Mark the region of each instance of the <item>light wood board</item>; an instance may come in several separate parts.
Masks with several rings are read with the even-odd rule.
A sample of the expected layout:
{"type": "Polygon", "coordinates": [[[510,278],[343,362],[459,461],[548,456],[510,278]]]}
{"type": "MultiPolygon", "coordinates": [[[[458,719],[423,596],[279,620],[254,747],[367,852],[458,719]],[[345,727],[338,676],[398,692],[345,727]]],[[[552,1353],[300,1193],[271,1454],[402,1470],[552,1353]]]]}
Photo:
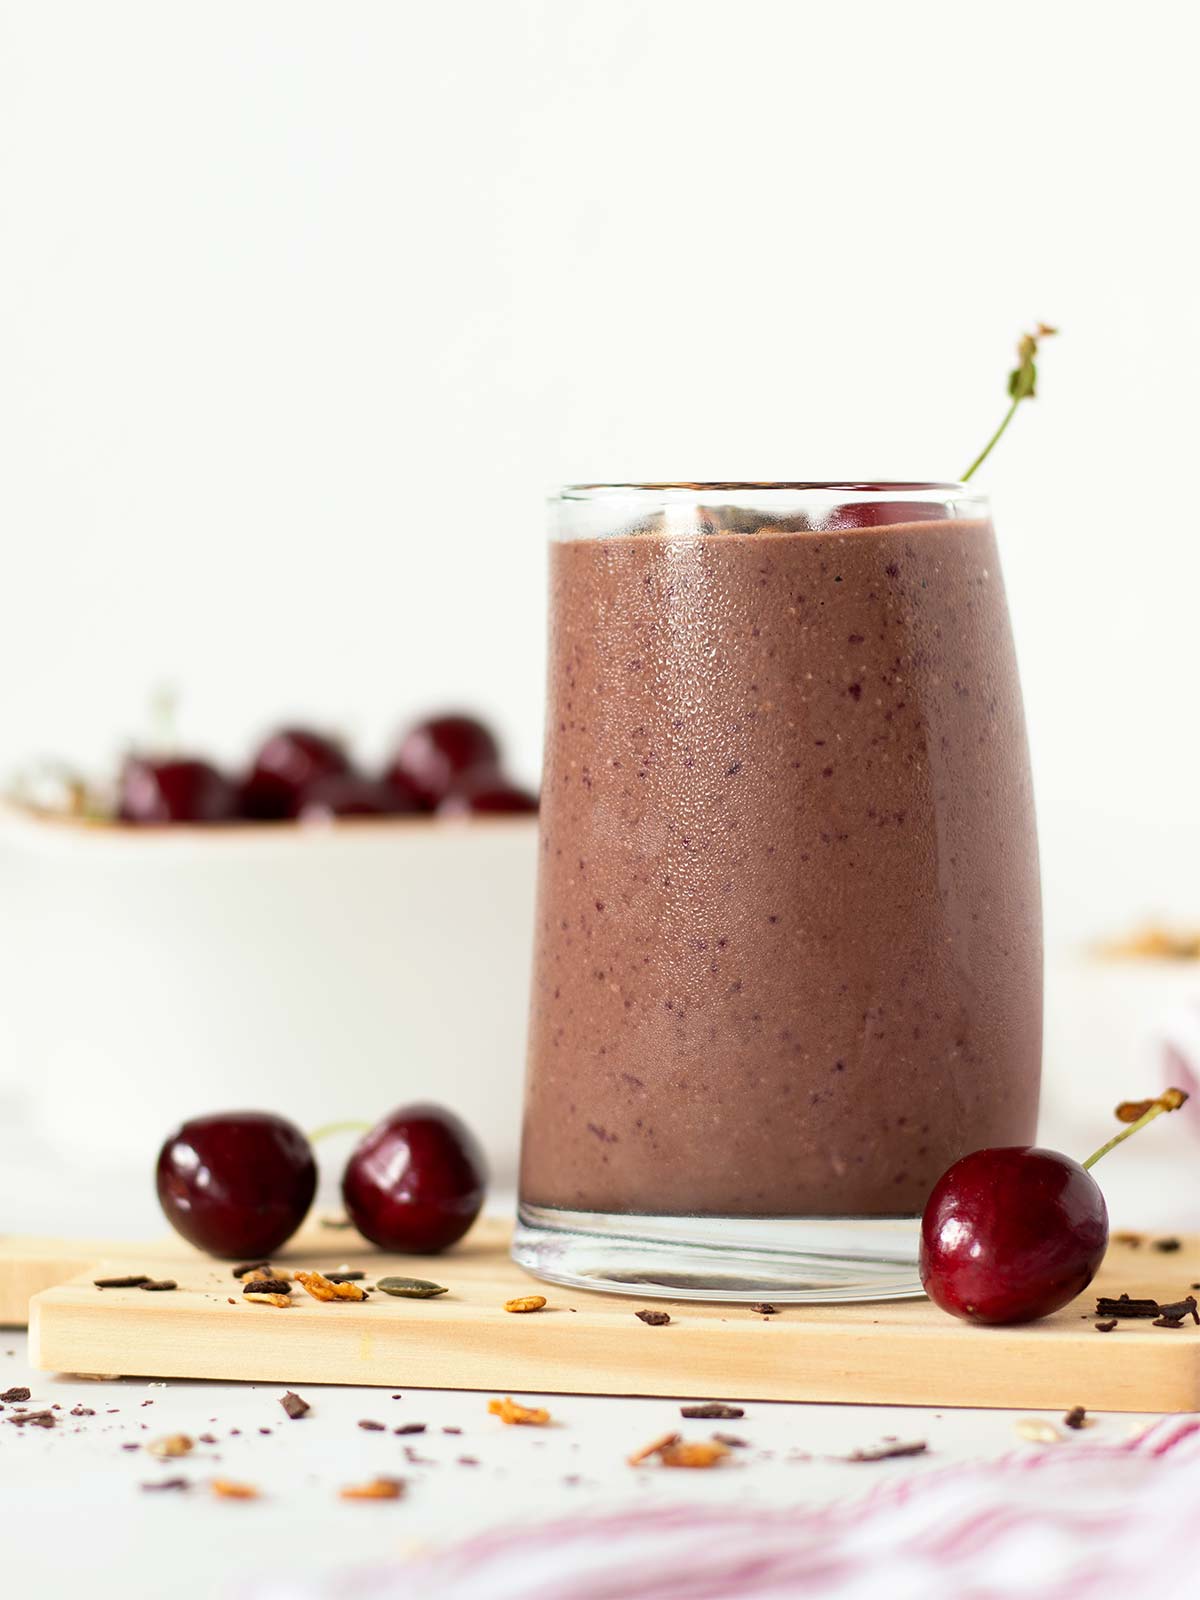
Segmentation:
{"type": "MultiPolygon", "coordinates": [[[[1095,1285],[1071,1307],[1036,1325],[1007,1329],[968,1327],[923,1301],[784,1308],[766,1319],[744,1306],[641,1300],[537,1284],[507,1259],[508,1225],[485,1219],[459,1248],[440,1258],[386,1258],[349,1232],[311,1229],[277,1258],[280,1263],[332,1268],[343,1262],[365,1268],[369,1282],[390,1272],[436,1278],[450,1293],[421,1302],[376,1294],[366,1303],[319,1304],[297,1288],[286,1311],[244,1302],[229,1269],[182,1246],[120,1247],[101,1259],[93,1247],[63,1246],[58,1284],[35,1293],[30,1306],[31,1361],[40,1369],[159,1377],[472,1389],[907,1404],[1163,1411],[1200,1410],[1200,1329],[1190,1322],[1176,1331],[1127,1320],[1107,1336],[1094,1331],[1096,1293],[1179,1299],[1200,1276],[1200,1236],[1170,1254],[1116,1242],[1095,1285]],[[97,1290],[92,1278],[135,1269],[177,1279],[178,1291],[97,1290]],[[524,1315],[504,1312],[504,1300],[533,1291],[547,1295],[547,1309],[524,1315]],[[670,1310],[669,1326],[646,1326],[632,1314],[643,1305],[670,1310]]],[[[52,1244],[0,1239],[0,1259],[26,1282],[55,1282],[52,1244]]]]}

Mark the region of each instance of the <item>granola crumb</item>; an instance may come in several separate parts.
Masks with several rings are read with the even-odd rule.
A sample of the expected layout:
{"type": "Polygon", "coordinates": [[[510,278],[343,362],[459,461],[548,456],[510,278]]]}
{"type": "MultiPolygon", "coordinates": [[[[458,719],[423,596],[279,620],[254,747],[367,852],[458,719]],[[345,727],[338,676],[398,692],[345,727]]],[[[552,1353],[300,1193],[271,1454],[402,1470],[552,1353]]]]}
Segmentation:
{"type": "Polygon", "coordinates": [[[274,1292],[268,1293],[259,1293],[243,1292],[243,1299],[250,1303],[270,1305],[279,1308],[288,1308],[293,1304],[290,1294],[274,1292]]]}
{"type": "Polygon", "coordinates": [[[210,1481],[212,1491],[217,1497],[238,1500],[253,1500],[259,1498],[259,1490],[254,1486],[226,1479],[217,1478],[210,1481]]]}
{"type": "Polygon", "coordinates": [[[528,1295],[514,1298],[504,1302],[504,1311],[511,1313],[529,1313],[539,1311],[545,1307],[547,1303],[546,1297],[539,1295],[528,1295]]]}
{"type": "Polygon", "coordinates": [[[658,1452],[660,1462],[664,1467],[697,1469],[714,1467],[730,1454],[728,1447],[714,1439],[710,1441],[680,1442],[666,1446],[658,1452]]]}
{"type": "Polygon", "coordinates": [[[501,1399],[491,1399],[488,1408],[489,1414],[496,1415],[506,1424],[543,1426],[549,1423],[551,1419],[548,1410],[538,1407],[526,1407],[514,1401],[512,1396],[501,1399]]]}
{"type": "Polygon", "coordinates": [[[629,1466],[637,1466],[659,1454],[665,1449],[673,1446],[679,1442],[681,1435],[676,1431],[663,1434],[635,1452],[627,1458],[629,1466]]]}
{"type": "Polygon", "coordinates": [[[395,1500],[401,1497],[405,1489],[405,1480],[393,1477],[376,1477],[368,1482],[344,1487],[339,1491],[339,1497],[348,1500],[395,1500]]]}
{"type": "Polygon", "coordinates": [[[359,1302],[366,1298],[363,1289],[355,1282],[334,1282],[319,1272],[298,1271],[293,1275],[310,1296],[322,1302],[344,1301],[359,1302]]]}
{"type": "Polygon", "coordinates": [[[669,1324],[672,1320],[669,1313],[660,1310],[640,1309],[633,1314],[646,1325],[653,1326],[664,1326],[669,1324]]]}
{"type": "Polygon", "coordinates": [[[151,1441],[145,1447],[148,1452],[160,1458],[178,1457],[189,1453],[193,1448],[193,1440],[185,1434],[179,1433],[151,1441]]]}
{"type": "Polygon", "coordinates": [[[1032,1442],[1048,1444],[1061,1442],[1062,1436],[1053,1424],[1043,1419],[1035,1418],[1024,1418],[1015,1422],[1015,1430],[1023,1438],[1032,1442]]]}

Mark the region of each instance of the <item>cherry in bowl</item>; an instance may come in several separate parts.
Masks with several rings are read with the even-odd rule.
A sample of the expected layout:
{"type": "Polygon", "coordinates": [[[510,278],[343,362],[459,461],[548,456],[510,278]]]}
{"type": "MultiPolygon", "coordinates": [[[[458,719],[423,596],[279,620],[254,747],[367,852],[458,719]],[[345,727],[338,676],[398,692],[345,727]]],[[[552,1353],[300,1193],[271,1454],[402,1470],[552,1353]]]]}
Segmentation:
{"type": "Polygon", "coordinates": [[[243,815],[254,820],[282,820],[297,817],[314,786],[325,780],[352,773],[351,762],[338,740],[306,728],[284,728],[271,735],[260,748],[242,785],[241,804],[243,815]]]}
{"type": "Polygon", "coordinates": [[[237,818],[239,808],[237,787],[210,763],[196,758],[131,756],[125,761],[120,775],[117,808],[118,819],[123,822],[144,825],[227,822],[237,818]]]}
{"type": "Polygon", "coordinates": [[[382,1249],[407,1254],[434,1254],[449,1248],[469,1230],[482,1206],[486,1184],[486,1162],[480,1145],[456,1114],[435,1105],[417,1104],[396,1109],[374,1126],[361,1140],[349,1158],[343,1177],[342,1194],[348,1215],[361,1234],[382,1249]]]}
{"type": "Polygon", "coordinates": [[[296,1232],[310,1208],[316,1188],[317,1172],[310,1144],[298,1127],[274,1113],[246,1111],[211,1114],[186,1121],[166,1139],[157,1158],[156,1181],[159,1202],[171,1225],[189,1242],[212,1255],[232,1259],[268,1258],[296,1232]]]}
{"type": "Polygon", "coordinates": [[[464,714],[452,713],[429,718],[415,725],[404,735],[385,774],[386,780],[417,796],[426,809],[433,809],[471,775],[498,771],[500,756],[499,745],[491,732],[481,721],[464,714]]]}

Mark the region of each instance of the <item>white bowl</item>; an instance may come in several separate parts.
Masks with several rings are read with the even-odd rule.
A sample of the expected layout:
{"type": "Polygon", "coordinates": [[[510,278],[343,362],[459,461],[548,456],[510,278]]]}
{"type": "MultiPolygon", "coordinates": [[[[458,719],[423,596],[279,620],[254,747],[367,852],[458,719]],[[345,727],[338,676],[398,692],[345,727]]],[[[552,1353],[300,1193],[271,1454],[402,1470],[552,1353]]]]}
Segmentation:
{"type": "Polygon", "coordinates": [[[98,1167],[151,1161],[169,1126],[187,1116],[230,1107],[276,1108],[307,1129],[334,1119],[374,1117],[403,1102],[429,1098],[457,1110],[485,1144],[497,1182],[511,1182],[516,1166],[529,986],[537,837],[536,818],[349,820],[322,827],[281,825],[139,829],[49,820],[6,809],[0,813],[0,1110],[60,1151],[98,1167]]]}

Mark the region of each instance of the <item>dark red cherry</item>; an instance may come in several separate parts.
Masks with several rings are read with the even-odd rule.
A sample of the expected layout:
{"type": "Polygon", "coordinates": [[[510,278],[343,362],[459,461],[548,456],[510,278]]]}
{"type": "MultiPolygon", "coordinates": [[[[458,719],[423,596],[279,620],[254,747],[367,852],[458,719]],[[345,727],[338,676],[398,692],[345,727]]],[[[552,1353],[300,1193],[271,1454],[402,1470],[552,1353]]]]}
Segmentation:
{"type": "Polygon", "coordinates": [[[539,800],[532,794],[511,783],[495,771],[484,771],[447,795],[437,807],[438,816],[464,816],[469,815],[537,813],[539,800]]]}
{"type": "Polygon", "coordinates": [[[215,1256],[250,1260],[269,1257],[296,1232],[308,1211],[316,1189],[317,1170],[309,1142],[297,1127],[278,1115],[260,1112],[227,1112],[191,1119],[166,1139],[159,1154],[156,1174],[158,1198],[171,1225],[188,1241],[215,1256]]]}
{"type": "Polygon", "coordinates": [[[362,1235],[384,1250],[414,1254],[436,1254],[458,1241],[469,1229],[482,1207],[486,1182],[486,1163],[481,1147],[464,1124],[454,1113],[434,1105],[418,1104],[395,1110],[366,1134],[351,1155],[343,1175],[342,1192],[348,1214],[362,1235]]]}
{"type": "Polygon", "coordinates": [[[447,714],[419,722],[404,736],[385,775],[388,781],[401,781],[417,794],[431,810],[471,773],[498,765],[500,752],[496,739],[480,721],[463,714],[447,714]]]}
{"type": "Polygon", "coordinates": [[[1049,1315],[1080,1294],[1092,1280],[1104,1256],[1108,1239],[1108,1214],[1102,1191],[1087,1170],[1068,1156],[1035,1146],[983,1149],[961,1158],[938,1180],[925,1209],[921,1226],[920,1275],[928,1296],[945,1311],[977,1323],[999,1324],[1022,1323],[1049,1315]]]}
{"type": "Polygon", "coordinates": [[[298,818],[303,822],[326,821],[341,817],[385,816],[416,812],[422,809],[413,797],[406,798],[395,788],[384,782],[350,774],[328,776],[314,783],[305,793],[298,818]]]}
{"type": "Polygon", "coordinates": [[[297,816],[312,786],[326,778],[350,773],[351,764],[342,746],[335,740],[302,727],[277,731],[262,745],[242,786],[241,803],[243,815],[258,820],[279,820],[297,816]]]}
{"type": "Polygon", "coordinates": [[[153,758],[132,756],[124,763],[119,782],[118,816],[121,821],[146,825],[176,823],[213,823],[231,821],[238,813],[237,787],[208,762],[191,758],[153,758]]]}
{"type": "Polygon", "coordinates": [[[864,528],[929,520],[945,520],[952,514],[947,506],[935,502],[878,500],[842,504],[821,523],[822,531],[864,528]]]}

